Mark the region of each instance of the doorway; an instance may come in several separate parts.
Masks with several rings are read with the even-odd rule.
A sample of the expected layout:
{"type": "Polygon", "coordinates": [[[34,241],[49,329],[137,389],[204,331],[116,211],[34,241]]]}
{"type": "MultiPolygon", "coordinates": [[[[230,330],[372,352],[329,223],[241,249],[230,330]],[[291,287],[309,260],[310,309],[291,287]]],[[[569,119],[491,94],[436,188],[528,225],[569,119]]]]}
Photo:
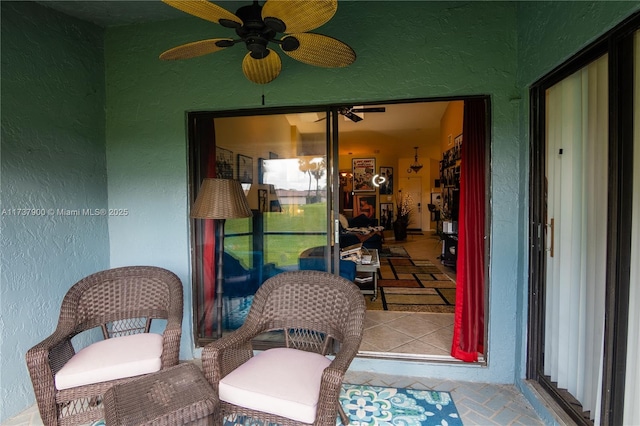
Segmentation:
{"type": "MultiPolygon", "coordinates": [[[[225,253],[236,275],[224,279],[239,280],[243,285],[225,285],[224,328],[230,330],[237,328],[250,308],[252,294],[266,278],[283,271],[301,268],[340,271],[338,253],[331,250],[338,238],[334,218],[344,211],[355,207],[354,199],[337,190],[346,179],[354,189],[353,174],[359,171],[367,180],[384,175],[388,180],[383,190],[373,181],[358,184],[359,192],[346,194],[365,196],[368,209],[379,222],[383,212],[389,217],[395,213],[396,195],[407,181],[407,193],[417,200],[412,228],[424,231],[424,246],[434,253],[432,261],[438,264],[442,245],[438,234],[429,230],[430,211],[423,208],[426,193],[429,200],[437,185],[443,153],[453,148],[453,141],[461,132],[461,128],[440,130],[449,102],[413,101],[406,103],[374,105],[375,112],[366,112],[358,121],[348,120],[340,113],[342,106],[319,109],[304,108],[215,113],[191,113],[190,118],[190,171],[192,178],[192,192],[195,196],[201,178],[207,174],[245,180],[244,186],[254,212],[253,219],[228,220],[225,229],[225,253]],[[419,175],[407,176],[408,165],[412,161],[417,138],[422,141],[431,140],[432,145],[420,144],[420,157],[426,165],[419,175]],[[417,117],[424,124],[427,117],[438,122],[438,126],[427,126],[424,134],[406,134],[415,132],[415,125],[406,124],[407,117],[417,117]],[[354,159],[363,159],[361,170],[354,170],[354,159]],[[292,237],[297,244],[287,243],[292,237]],[[430,170],[435,162],[437,170],[430,170]]],[[[194,320],[198,343],[205,344],[213,338],[210,333],[214,319],[208,316],[212,293],[206,286],[212,286],[215,273],[202,261],[217,248],[206,236],[206,225],[197,222],[193,224],[194,272],[194,292],[197,306],[194,320]]],[[[440,356],[448,355],[451,337],[442,343],[440,356]]],[[[400,353],[407,356],[407,352],[394,352],[393,348],[376,355],[393,357],[400,353]]],[[[429,354],[413,349],[408,356],[422,359],[429,354]]],[[[388,238],[393,231],[387,229],[382,232],[388,238]]],[[[230,270],[225,262],[225,275],[230,270]]],[[[450,302],[456,298],[449,294],[450,302]]]]}
{"type": "Polygon", "coordinates": [[[414,206],[415,214],[410,215],[410,219],[408,225],[408,230],[413,231],[423,231],[422,212],[423,203],[422,198],[423,188],[422,190],[423,183],[423,179],[419,177],[406,177],[402,183],[405,188],[404,190],[407,195],[412,201],[414,206]]]}

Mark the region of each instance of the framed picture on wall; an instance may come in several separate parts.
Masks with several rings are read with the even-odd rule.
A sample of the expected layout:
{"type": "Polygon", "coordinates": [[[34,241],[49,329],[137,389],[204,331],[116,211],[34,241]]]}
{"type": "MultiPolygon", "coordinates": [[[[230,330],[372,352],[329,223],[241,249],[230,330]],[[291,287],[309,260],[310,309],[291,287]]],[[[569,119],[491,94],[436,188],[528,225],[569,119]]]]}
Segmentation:
{"type": "Polygon", "coordinates": [[[393,194],[393,167],[382,167],[381,165],[379,172],[379,177],[380,179],[384,178],[384,182],[381,183],[379,187],[379,193],[382,195],[388,195],[393,194]]]}
{"type": "Polygon", "coordinates": [[[375,158],[363,158],[359,159],[352,159],[353,188],[354,192],[368,192],[375,191],[375,187],[373,184],[373,178],[375,174],[375,158]]]}
{"type": "Polygon", "coordinates": [[[224,179],[234,179],[234,161],[233,152],[224,148],[216,147],[216,177],[224,179]]]}
{"type": "Polygon", "coordinates": [[[249,157],[238,153],[237,158],[238,179],[239,179],[241,183],[253,183],[253,161],[252,157],[249,157]]]}
{"type": "Polygon", "coordinates": [[[374,193],[373,195],[355,195],[354,199],[353,212],[353,216],[356,217],[363,214],[368,217],[372,219],[376,217],[376,207],[377,197],[374,193]]]}
{"type": "Polygon", "coordinates": [[[394,214],[393,203],[380,203],[380,225],[383,226],[387,230],[393,229],[393,216],[394,214]]]}

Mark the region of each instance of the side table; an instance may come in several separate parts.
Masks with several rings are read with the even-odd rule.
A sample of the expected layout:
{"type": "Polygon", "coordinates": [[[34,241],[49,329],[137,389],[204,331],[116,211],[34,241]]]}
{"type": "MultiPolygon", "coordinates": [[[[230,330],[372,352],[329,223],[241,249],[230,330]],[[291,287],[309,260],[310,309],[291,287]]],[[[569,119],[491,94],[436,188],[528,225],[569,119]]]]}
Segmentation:
{"type": "Polygon", "coordinates": [[[193,364],[186,363],[159,371],[119,385],[115,385],[106,392],[104,397],[105,421],[108,426],[123,426],[202,425],[214,425],[219,407],[219,400],[217,394],[210,385],[198,367],[193,364]]]}
{"type": "Polygon", "coordinates": [[[369,249],[367,254],[371,255],[371,262],[366,264],[361,263],[361,261],[356,262],[356,277],[354,281],[357,286],[361,289],[362,294],[367,295],[372,295],[371,301],[374,301],[377,297],[378,290],[377,287],[377,280],[378,270],[380,267],[380,263],[378,250],[373,249],[369,249]],[[367,281],[358,282],[364,279],[367,281]]]}

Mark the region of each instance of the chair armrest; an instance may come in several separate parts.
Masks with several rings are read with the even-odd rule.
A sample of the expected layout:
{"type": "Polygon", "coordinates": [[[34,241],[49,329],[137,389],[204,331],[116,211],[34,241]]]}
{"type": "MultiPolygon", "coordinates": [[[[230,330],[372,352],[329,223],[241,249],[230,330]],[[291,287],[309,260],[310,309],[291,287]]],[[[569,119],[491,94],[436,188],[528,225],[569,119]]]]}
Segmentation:
{"type": "Polygon", "coordinates": [[[252,339],[257,335],[254,328],[245,325],[233,332],[205,346],[202,351],[202,362],[204,375],[212,386],[217,389],[220,380],[236,368],[249,360],[253,355],[252,339]]]}
{"type": "Polygon", "coordinates": [[[179,362],[180,345],[182,329],[181,324],[176,324],[171,320],[167,325],[163,333],[163,351],[161,357],[161,369],[177,365],[179,362]]]}
{"type": "Polygon", "coordinates": [[[335,419],[337,415],[337,402],[339,398],[342,383],[347,370],[353,359],[357,354],[361,339],[357,337],[353,337],[343,342],[340,349],[331,363],[323,372],[321,382],[320,392],[319,393],[320,397],[317,408],[316,419],[335,419]]]}
{"type": "Polygon", "coordinates": [[[68,361],[75,353],[75,351],[71,343],[71,335],[66,332],[62,332],[58,329],[50,336],[27,351],[26,356],[26,360],[27,366],[34,390],[35,397],[45,424],[53,423],[57,417],[55,399],[55,393],[51,391],[55,388],[54,376],[68,361]]]}
{"type": "Polygon", "coordinates": [[[361,338],[354,337],[342,343],[340,349],[336,354],[334,358],[327,368],[323,371],[321,387],[328,386],[335,390],[339,393],[340,386],[348,368],[358,352],[360,346],[361,338]]]}
{"type": "Polygon", "coordinates": [[[350,365],[353,360],[358,353],[361,342],[361,338],[353,336],[355,337],[347,339],[341,343],[340,347],[334,358],[328,368],[344,372],[346,372],[350,365]]]}

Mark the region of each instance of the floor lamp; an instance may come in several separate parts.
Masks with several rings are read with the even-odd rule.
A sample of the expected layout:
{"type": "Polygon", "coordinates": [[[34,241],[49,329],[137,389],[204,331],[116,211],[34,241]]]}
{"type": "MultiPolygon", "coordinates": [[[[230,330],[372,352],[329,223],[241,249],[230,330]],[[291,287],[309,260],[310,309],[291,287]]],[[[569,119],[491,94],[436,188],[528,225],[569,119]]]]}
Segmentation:
{"type": "Polygon", "coordinates": [[[235,180],[207,178],[203,181],[191,211],[191,218],[198,219],[216,219],[216,237],[219,249],[216,254],[217,258],[216,295],[217,338],[222,337],[223,285],[224,277],[223,273],[224,227],[226,219],[245,218],[253,216],[247,199],[239,182],[235,180]]]}

